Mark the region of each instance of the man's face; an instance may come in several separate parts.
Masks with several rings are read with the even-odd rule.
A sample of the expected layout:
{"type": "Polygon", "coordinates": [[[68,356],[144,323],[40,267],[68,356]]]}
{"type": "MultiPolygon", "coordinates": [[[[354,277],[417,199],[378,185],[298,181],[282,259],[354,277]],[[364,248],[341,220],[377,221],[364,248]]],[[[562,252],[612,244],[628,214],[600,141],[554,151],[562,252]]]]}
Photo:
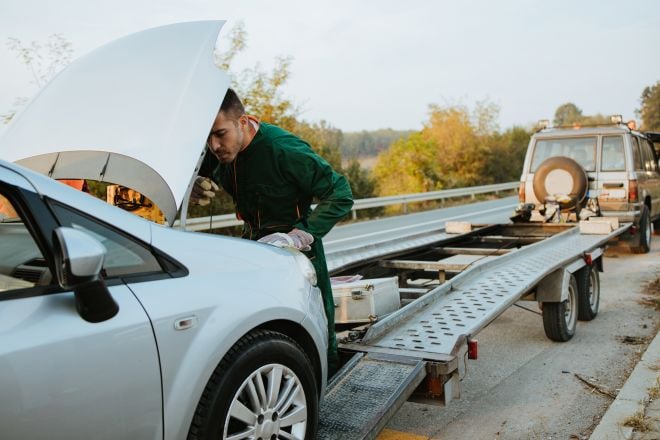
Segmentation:
{"type": "Polygon", "coordinates": [[[244,147],[245,135],[244,131],[247,120],[245,116],[242,116],[238,119],[233,119],[228,115],[223,112],[219,112],[215,120],[208,138],[208,146],[211,151],[221,163],[227,163],[232,162],[244,147]]]}

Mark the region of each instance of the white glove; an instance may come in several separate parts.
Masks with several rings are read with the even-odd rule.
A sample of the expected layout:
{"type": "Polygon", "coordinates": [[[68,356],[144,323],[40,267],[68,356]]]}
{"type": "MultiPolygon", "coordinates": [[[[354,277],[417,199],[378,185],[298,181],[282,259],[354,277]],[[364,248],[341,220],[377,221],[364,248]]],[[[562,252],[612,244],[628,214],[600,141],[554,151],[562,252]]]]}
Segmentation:
{"type": "Polygon", "coordinates": [[[295,228],[287,234],[283,233],[275,233],[265,236],[257,241],[279,247],[292,247],[302,251],[308,251],[312,249],[310,245],[314,242],[314,238],[311,234],[299,229],[295,228]]]}
{"type": "Polygon", "coordinates": [[[215,192],[220,189],[216,183],[209,178],[198,176],[196,179],[191,193],[190,200],[193,204],[204,206],[208,205],[215,196],[215,192]]]}

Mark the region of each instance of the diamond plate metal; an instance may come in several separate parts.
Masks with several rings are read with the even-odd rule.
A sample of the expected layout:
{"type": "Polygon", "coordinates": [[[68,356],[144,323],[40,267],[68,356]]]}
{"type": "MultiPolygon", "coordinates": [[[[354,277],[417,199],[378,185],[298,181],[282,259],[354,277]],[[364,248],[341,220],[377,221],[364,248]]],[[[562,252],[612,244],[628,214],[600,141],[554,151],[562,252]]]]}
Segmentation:
{"type": "Polygon", "coordinates": [[[400,362],[394,359],[380,359],[366,356],[361,359],[341,378],[329,386],[320,409],[318,439],[337,440],[352,440],[374,438],[389,418],[409,396],[425,375],[424,362],[400,362]]]}
{"type": "Polygon", "coordinates": [[[472,267],[413,303],[373,326],[361,342],[366,345],[386,348],[446,354],[450,354],[461,335],[474,335],[531,289],[547,275],[579,258],[584,253],[599,247],[621,231],[606,235],[581,235],[577,227],[545,240],[509,253],[489,262],[472,267]]]}

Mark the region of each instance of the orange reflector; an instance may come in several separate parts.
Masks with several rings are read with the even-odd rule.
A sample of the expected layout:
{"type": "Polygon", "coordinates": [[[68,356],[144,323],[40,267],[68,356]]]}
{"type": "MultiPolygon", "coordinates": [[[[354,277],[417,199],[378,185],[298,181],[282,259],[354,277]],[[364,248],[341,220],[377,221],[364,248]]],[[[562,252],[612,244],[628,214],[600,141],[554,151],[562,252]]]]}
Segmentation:
{"type": "Polygon", "coordinates": [[[521,203],[525,203],[525,182],[520,182],[519,187],[518,194],[520,204],[521,203]]]}
{"type": "Polygon", "coordinates": [[[584,254],[584,259],[585,263],[589,266],[591,266],[593,262],[592,255],[587,253],[588,254],[584,254]]]}
{"type": "Polygon", "coordinates": [[[474,339],[470,339],[469,341],[468,339],[468,358],[474,360],[478,359],[478,340],[474,339]]]}

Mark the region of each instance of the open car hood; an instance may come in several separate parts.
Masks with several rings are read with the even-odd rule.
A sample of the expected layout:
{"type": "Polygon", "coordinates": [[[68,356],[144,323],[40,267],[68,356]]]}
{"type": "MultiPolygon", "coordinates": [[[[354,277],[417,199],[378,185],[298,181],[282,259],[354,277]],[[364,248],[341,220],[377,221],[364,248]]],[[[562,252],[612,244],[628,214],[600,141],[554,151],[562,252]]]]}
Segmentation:
{"type": "Polygon", "coordinates": [[[208,133],[229,85],[229,77],[215,65],[213,51],[223,21],[202,21],[169,25],[132,34],[105,45],[74,62],[53,79],[11,123],[0,140],[0,158],[14,162],[56,179],[90,179],[124,185],[141,193],[158,205],[170,225],[174,222],[177,212],[189,191],[204,152],[208,133]]]}

